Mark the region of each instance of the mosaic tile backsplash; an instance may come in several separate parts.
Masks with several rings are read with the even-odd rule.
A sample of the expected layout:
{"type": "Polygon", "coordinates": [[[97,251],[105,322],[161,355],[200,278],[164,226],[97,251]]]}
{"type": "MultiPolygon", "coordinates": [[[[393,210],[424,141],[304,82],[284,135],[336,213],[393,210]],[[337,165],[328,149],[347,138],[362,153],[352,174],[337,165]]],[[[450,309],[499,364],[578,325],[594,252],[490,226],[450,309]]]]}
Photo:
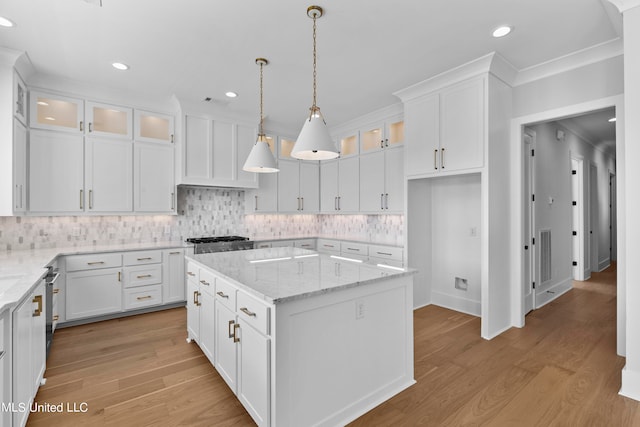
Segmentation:
{"type": "Polygon", "coordinates": [[[244,194],[243,190],[179,186],[178,191],[178,215],[138,216],[132,215],[122,216],[20,217],[0,217],[0,250],[15,250],[83,246],[97,244],[117,244],[177,240],[183,240],[189,237],[212,235],[242,235],[257,239],[314,236],[330,237],[370,241],[375,243],[403,245],[403,215],[245,215],[244,194]]]}

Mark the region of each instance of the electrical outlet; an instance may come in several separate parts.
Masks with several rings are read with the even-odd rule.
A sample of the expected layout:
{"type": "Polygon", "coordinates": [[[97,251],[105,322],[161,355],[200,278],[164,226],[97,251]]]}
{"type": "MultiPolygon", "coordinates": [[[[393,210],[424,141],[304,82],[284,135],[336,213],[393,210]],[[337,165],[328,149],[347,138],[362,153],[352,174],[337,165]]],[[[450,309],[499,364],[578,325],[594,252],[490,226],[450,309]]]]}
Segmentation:
{"type": "Polygon", "coordinates": [[[364,301],[356,301],[356,320],[361,319],[363,319],[365,315],[365,305],[364,301]]]}
{"type": "Polygon", "coordinates": [[[472,237],[476,237],[477,235],[477,227],[471,227],[470,230],[470,236],[472,237]]]}

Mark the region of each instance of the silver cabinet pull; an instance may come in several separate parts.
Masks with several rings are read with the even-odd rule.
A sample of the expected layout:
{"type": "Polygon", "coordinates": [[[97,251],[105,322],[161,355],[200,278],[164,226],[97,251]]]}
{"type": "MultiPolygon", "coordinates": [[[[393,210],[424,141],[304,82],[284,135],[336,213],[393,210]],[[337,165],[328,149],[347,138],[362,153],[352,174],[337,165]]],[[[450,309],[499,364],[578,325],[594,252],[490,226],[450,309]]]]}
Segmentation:
{"type": "Polygon", "coordinates": [[[341,196],[338,196],[338,210],[341,210],[341,196]]]}
{"type": "Polygon", "coordinates": [[[361,249],[347,247],[348,250],[355,251],[359,252],[360,250],[361,249]]]}
{"type": "Polygon", "coordinates": [[[299,212],[300,208],[300,197],[297,197],[297,209],[299,212]]]}
{"type": "Polygon", "coordinates": [[[90,121],[88,124],[88,132],[90,132],[91,134],[92,130],[92,124],[90,121]]]}
{"type": "Polygon", "coordinates": [[[389,147],[388,138],[385,138],[385,146],[388,147],[389,147]]]}
{"type": "Polygon", "coordinates": [[[258,196],[256,195],[254,196],[255,198],[254,210],[256,210],[257,212],[258,208],[258,196]]]}
{"type": "Polygon", "coordinates": [[[385,209],[389,209],[388,202],[388,195],[389,197],[388,193],[385,193],[385,209]]]}
{"type": "Polygon", "coordinates": [[[301,210],[304,210],[304,197],[301,197],[301,210]]]}
{"type": "Polygon", "coordinates": [[[174,210],[175,208],[175,202],[174,197],[175,193],[173,191],[171,194],[171,210],[174,210]]]}
{"type": "Polygon", "coordinates": [[[137,262],[138,261],[152,260],[152,257],[140,257],[142,258],[137,258],[137,262]]]}
{"type": "Polygon", "coordinates": [[[84,131],[84,125],[83,121],[80,121],[79,124],[79,129],[81,132],[84,131]]]}
{"type": "Polygon", "coordinates": [[[335,210],[339,209],[337,207],[337,197],[338,196],[334,197],[334,210],[335,210]]]}
{"type": "Polygon", "coordinates": [[[190,276],[195,277],[195,274],[192,272],[188,271],[187,274],[190,276]]]}
{"type": "Polygon", "coordinates": [[[106,263],[103,261],[96,261],[94,262],[87,262],[88,265],[101,265],[106,263]]]}
{"type": "Polygon", "coordinates": [[[441,168],[444,169],[445,167],[445,159],[444,155],[445,151],[445,148],[441,148],[441,155],[440,153],[441,160],[440,158],[441,168]]]}
{"type": "Polygon", "coordinates": [[[437,163],[437,159],[438,149],[435,149],[434,152],[434,170],[437,170],[438,168],[437,163]]]}
{"type": "Polygon", "coordinates": [[[230,297],[222,292],[223,291],[218,291],[217,294],[218,295],[222,298],[228,298],[230,297]]]}
{"type": "Polygon", "coordinates": [[[246,307],[243,307],[239,309],[248,316],[252,317],[256,317],[256,313],[254,312],[249,311],[246,307]]]}
{"type": "Polygon", "coordinates": [[[84,209],[83,196],[83,191],[84,190],[80,189],[80,209],[82,210],[84,209]]]}
{"type": "Polygon", "coordinates": [[[150,278],[153,276],[150,274],[146,274],[144,275],[140,275],[136,276],[138,280],[139,279],[150,278]]]}
{"type": "Polygon", "coordinates": [[[210,286],[210,283],[204,280],[200,280],[200,283],[204,284],[202,285],[210,286]]]}
{"type": "Polygon", "coordinates": [[[392,256],[392,254],[391,253],[381,252],[375,252],[380,255],[392,256]]]}
{"type": "Polygon", "coordinates": [[[93,209],[93,191],[91,188],[89,191],[89,209],[93,209]]]}
{"type": "Polygon", "coordinates": [[[172,251],[174,252],[169,252],[170,255],[178,255],[182,253],[179,251],[172,251]]]}
{"type": "Polygon", "coordinates": [[[234,338],[234,337],[235,327],[234,329],[235,322],[234,320],[230,320],[228,323],[228,338],[234,338]]]}
{"type": "Polygon", "coordinates": [[[153,297],[150,295],[146,295],[148,296],[137,297],[137,300],[143,300],[150,299],[153,297]]]}
{"type": "Polygon", "coordinates": [[[385,194],[381,193],[380,204],[381,209],[384,209],[384,195],[385,194]]]}

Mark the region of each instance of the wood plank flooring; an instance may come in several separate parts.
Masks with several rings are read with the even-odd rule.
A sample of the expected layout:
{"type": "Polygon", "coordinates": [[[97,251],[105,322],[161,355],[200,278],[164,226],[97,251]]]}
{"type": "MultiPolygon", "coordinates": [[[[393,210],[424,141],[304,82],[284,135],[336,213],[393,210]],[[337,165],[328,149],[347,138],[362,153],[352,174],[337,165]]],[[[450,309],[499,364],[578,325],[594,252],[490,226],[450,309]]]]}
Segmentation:
{"type": "MultiPolygon", "coordinates": [[[[488,342],[480,338],[480,322],[477,318],[435,306],[424,307],[414,313],[416,384],[353,422],[354,426],[640,426],[640,403],[617,395],[624,359],[615,355],[615,271],[615,266],[589,280],[574,284],[574,289],[543,308],[528,315],[525,329],[514,328],[488,342]]],[[[28,426],[253,426],[252,420],[196,345],[186,343],[186,310],[180,308],[160,312],[63,329],[56,332],[46,374],[48,380],[35,398],[38,403],[88,403],[87,413],[32,413],[29,418],[28,426]]]]}

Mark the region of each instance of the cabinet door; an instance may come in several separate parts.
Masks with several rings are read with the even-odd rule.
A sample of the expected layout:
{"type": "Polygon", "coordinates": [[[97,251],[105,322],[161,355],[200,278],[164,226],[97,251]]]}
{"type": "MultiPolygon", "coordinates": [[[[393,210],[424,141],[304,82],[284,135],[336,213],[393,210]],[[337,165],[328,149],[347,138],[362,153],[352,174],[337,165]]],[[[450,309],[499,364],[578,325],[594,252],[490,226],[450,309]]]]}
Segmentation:
{"type": "Polygon", "coordinates": [[[278,180],[278,212],[291,212],[295,213],[299,212],[300,205],[299,202],[299,184],[300,178],[298,161],[291,161],[281,160],[278,164],[280,170],[278,180]]]}
{"type": "Polygon", "coordinates": [[[321,212],[334,213],[338,210],[337,202],[338,190],[338,160],[320,162],[320,204],[321,212]]]}
{"type": "Polygon", "coordinates": [[[384,149],[384,124],[380,124],[376,125],[370,126],[360,132],[360,143],[361,141],[360,153],[363,154],[381,150],[384,149]]]}
{"type": "Polygon", "coordinates": [[[215,303],[214,305],[215,297],[210,293],[204,291],[200,293],[200,304],[199,311],[200,315],[199,338],[199,343],[200,347],[212,364],[215,364],[214,354],[215,344],[215,303]]]}
{"type": "Polygon", "coordinates": [[[86,207],[89,212],[131,212],[133,205],[133,146],[131,141],[123,140],[96,138],[87,138],[85,148],[85,186],[87,193],[86,207]]]}
{"type": "Polygon", "coordinates": [[[439,123],[440,117],[439,106],[440,104],[439,95],[432,95],[405,103],[406,134],[407,166],[407,176],[431,173],[437,172],[440,167],[439,147],[440,141],[440,127],[439,123]]]}
{"type": "Polygon", "coordinates": [[[150,143],[136,143],[134,145],[134,210],[138,212],[162,212],[171,213],[175,211],[174,163],[174,145],[165,145],[150,143]]]}
{"type": "Polygon", "coordinates": [[[401,117],[398,117],[387,120],[385,123],[384,142],[385,148],[389,148],[398,147],[404,144],[405,138],[404,126],[404,122],[401,117]]]}
{"type": "Polygon", "coordinates": [[[188,338],[199,342],[200,338],[200,314],[199,297],[200,295],[198,283],[193,280],[187,280],[187,320],[188,338]]]}
{"type": "Polygon", "coordinates": [[[165,304],[175,302],[185,301],[185,296],[184,249],[171,249],[163,252],[163,303],[165,304]]]}
{"type": "Polygon", "coordinates": [[[254,212],[277,212],[278,192],[278,173],[264,173],[259,175],[259,188],[253,192],[247,192],[253,200],[250,200],[250,207],[253,207],[254,212]]]}
{"type": "Polygon", "coordinates": [[[215,367],[234,393],[237,393],[237,345],[234,341],[234,337],[236,332],[236,314],[220,303],[216,301],[215,306],[215,367]]]}
{"type": "Polygon", "coordinates": [[[195,180],[209,180],[211,177],[211,167],[213,159],[211,152],[212,147],[210,121],[203,118],[191,116],[186,116],[185,120],[186,124],[184,148],[184,178],[195,180]]]}
{"type": "MultiPolygon", "coordinates": [[[[29,297],[13,311],[12,342],[13,363],[12,372],[13,377],[12,380],[13,395],[11,401],[17,405],[21,403],[30,405],[35,394],[32,381],[32,370],[33,364],[36,358],[33,352],[33,334],[32,321],[36,306],[32,301],[32,297],[29,297]]],[[[13,426],[25,426],[29,411],[17,411],[13,413],[13,426]]]]}
{"type": "Polygon", "coordinates": [[[359,147],[358,132],[356,132],[349,134],[339,138],[340,157],[343,158],[360,154],[359,153],[359,147]]]}
{"type": "Polygon", "coordinates": [[[116,137],[131,140],[133,133],[133,110],[129,108],[91,102],[87,102],[85,116],[87,124],[86,129],[87,133],[96,136],[116,137]]]}
{"type": "Polygon", "coordinates": [[[167,143],[174,143],[174,120],[173,116],[169,115],[139,110],[135,110],[135,141],[141,141],[167,143]]]}
{"type": "Polygon", "coordinates": [[[29,192],[29,211],[36,213],[44,212],[67,213],[78,213],[84,211],[85,203],[84,184],[83,186],[84,170],[83,139],[82,135],[73,135],[66,133],[46,131],[32,130],[30,135],[29,166],[30,187],[29,192]]]}
{"type": "Polygon", "coordinates": [[[320,199],[319,189],[320,185],[319,180],[319,163],[300,162],[300,186],[301,210],[304,213],[315,213],[319,211],[319,203],[320,199]]]}
{"type": "Polygon", "coordinates": [[[339,161],[339,191],[338,210],[341,212],[359,212],[359,200],[360,162],[359,157],[355,157],[346,158],[339,161]]]}
{"type": "Polygon", "coordinates": [[[378,213],[382,211],[384,207],[385,159],[385,151],[379,151],[360,156],[360,180],[359,184],[360,192],[360,212],[371,212],[378,213]]]}
{"type": "Polygon", "coordinates": [[[34,128],[73,132],[80,134],[84,132],[83,111],[83,101],[78,99],[32,91],[30,95],[30,128],[34,128]]]}
{"type": "Polygon", "coordinates": [[[441,119],[440,164],[441,170],[446,171],[483,167],[484,149],[484,79],[476,79],[458,85],[442,93],[441,98],[441,119]]]}
{"type": "Polygon", "coordinates": [[[403,147],[394,148],[386,150],[385,155],[385,211],[394,212],[402,212],[404,207],[404,152],[403,147]]]}
{"type": "Polygon", "coordinates": [[[26,212],[26,178],[27,156],[27,131],[24,125],[14,118],[13,148],[14,146],[13,173],[13,211],[17,213],[26,212]]]}
{"type": "Polygon", "coordinates": [[[270,340],[240,319],[238,363],[238,398],[258,425],[267,425],[269,419],[270,397],[270,340]]]}
{"type": "Polygon", "coordinates": [[[258,188],[258,182],[257,173],[244,171],[242,168],[252,148],[256,141],[257,135],[256,130],[252,127],[241,125],[236,125],[236,177],[239,186],[247,188],[258,188]]]}
{"type": "Polygon", "coordinates": [[[31,383],[33,386],[33,396],[35,396],[45,372],[46,360],[46,306],[45,299],[46,285],[42,281],[35,290],[30,301],[34,304],[35,309],[32,315],[32,345],[31,350],[33,359],[32,360],[31,383]]]}
{"type": "Polygon", "coordinates": [[[212,177],[214,181],[225,181],[229,182],[233,181],[234,149],[234,124],[217,120],[213,122],[213,158],[212,177]]]}
{"type": "Polygon", "coordinates": [[[122,273],[120,268],[111,268],[107,269],[92,270],[67,273],[66,282],[66,319],[70,320],[118,312],[122,311],[122,282],[121,284],[122,273]]]}

